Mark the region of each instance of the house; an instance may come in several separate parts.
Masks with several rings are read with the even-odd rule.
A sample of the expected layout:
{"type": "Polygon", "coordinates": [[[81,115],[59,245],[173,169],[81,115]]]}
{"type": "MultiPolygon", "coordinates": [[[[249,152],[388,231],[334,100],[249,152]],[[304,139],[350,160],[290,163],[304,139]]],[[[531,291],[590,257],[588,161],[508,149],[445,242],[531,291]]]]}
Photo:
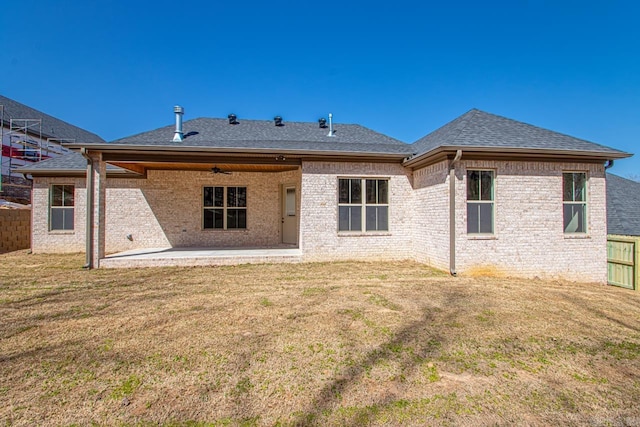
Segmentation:
{"type": "Polygon", "coordinates": [[[0,159],[0,197],[20,201],[26,203],[30,203],[31,184],[21,173],[17,173],[16,169],[44,160],[66,154],[70,151],[62,146],[62,142],[72,142],[81,141],[91,143],[102,143],[106,141],[94,134],[6,97],[0,95],[0,138],[2,151],[0,159]]]}
{"type": "Polygon", "coordinates": [[[118,260],[105,254],[144,248],[295,248],[293,261],[412,259],[455,273],[470,274],[478,271],[525,277],[551,277],[606,283],[606,166],[631,154],[474,109],[410,145],[358,125],[333,123],[331,116],[316,123],[288,122],[277,116],[273,121],[247,120],[231,115],[226,119],[198,118],[182,123],[183,108],[175,107],[176,124],[107,143],[80,141],[64,145],[75,153],[21,169],[33,178],[33,252],[86,251],[88,267],[111,266],[118,260]]]}
{"type": "Polygon", "coordinates": [[[640,182],[635,181],[623,178],[608,172],[607,177],[607,222],[608,234],[627,236],[640,236],[640,182]]]}

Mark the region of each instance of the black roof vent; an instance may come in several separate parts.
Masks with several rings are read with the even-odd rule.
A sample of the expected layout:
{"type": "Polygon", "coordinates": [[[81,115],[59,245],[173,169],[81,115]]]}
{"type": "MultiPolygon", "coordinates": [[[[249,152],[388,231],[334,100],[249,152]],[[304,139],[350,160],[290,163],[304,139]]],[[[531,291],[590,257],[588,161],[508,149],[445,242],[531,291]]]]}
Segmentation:
{"type": "Polygon", "coordinates": [[[228,116],[229,124],[235,125],[239,123],[237,120],[237,116],[234,114],[229,114],[228,116]]]}
{"type": "Polygon", "coordinates": [[[319,128],[323,128],[321,129],[327,128],[327,122],[325,118],[321,118],[318,120],[319,126],[319,128]]]}
{"type": "Polygon", "coordinates": [[[283,120],[281,116],[277,116],[273,118],[275,119],[274,120],[275,126],[281,127],[279,126],[284,126],[283,120]]]}

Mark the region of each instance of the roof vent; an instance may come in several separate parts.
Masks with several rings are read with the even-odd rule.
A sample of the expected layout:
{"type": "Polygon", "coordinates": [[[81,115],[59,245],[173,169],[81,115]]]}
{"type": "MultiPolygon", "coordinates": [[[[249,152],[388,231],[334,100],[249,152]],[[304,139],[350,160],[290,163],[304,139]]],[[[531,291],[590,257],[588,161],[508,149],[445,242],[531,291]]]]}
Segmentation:
{"type": "Polygon", "coordinates": [[[332,117],[332,113],[330,113],[328,114],[329,122],[329,133],[326,135],[329,137],[333,137],[335,136],[335,132],[333,128],[332,117]]]}
{"type": "Polygon", "coordinates": [[[280,116],[275,116],[274,119],[275,126],[279,127],[284,126],[282,117],[280,116]]]}
{"type": "Polygon", "coordinates": [[[234,114],[229,114],[228,116],[229,124],[235,125],[239,123],[237,120],[237,116],[234,114]]]}
{"type": "Polygon", "coordinates": [[[182,116],[184,113],[184,108],[180,106],[175,106],[174,109],[176,123],[175,128],[174,136],[172,142],[183,142],[182,116]]]}
{"type": "Polygon", "coordinates": [[[327,122],[325,118],[321,118],[318,120],[319,126],[319,128],[323,128],[321,129],[327,128],[327,126],[326,122],[327,122]]]}

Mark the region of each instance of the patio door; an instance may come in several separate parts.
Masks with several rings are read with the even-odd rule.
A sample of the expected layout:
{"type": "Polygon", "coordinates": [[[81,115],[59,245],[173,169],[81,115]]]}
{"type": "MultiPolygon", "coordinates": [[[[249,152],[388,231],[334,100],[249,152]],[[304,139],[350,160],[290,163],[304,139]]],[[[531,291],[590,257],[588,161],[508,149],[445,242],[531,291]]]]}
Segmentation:
{"type": "Polygon", "coordinates": [[[298,241],[298,216],[296,198],[296,185],[282,185],[282,243],[287,244],[297,245],[298,241]]]}

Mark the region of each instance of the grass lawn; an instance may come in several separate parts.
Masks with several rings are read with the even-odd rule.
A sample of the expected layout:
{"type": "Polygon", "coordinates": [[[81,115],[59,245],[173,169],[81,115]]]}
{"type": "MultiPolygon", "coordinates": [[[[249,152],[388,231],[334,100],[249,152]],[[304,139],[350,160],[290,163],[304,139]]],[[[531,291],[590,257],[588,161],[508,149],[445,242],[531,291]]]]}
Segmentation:
{"type": "Polygon", "coordinates": [[[83,256],[30,255],[18,252],[0,256],[0,426],[11,425],[244,425],[552,425],[640,425],[640,292],[592,284],[480,277],[454,278],[416,263],[334,263],[82,271],[83,256]]]}

